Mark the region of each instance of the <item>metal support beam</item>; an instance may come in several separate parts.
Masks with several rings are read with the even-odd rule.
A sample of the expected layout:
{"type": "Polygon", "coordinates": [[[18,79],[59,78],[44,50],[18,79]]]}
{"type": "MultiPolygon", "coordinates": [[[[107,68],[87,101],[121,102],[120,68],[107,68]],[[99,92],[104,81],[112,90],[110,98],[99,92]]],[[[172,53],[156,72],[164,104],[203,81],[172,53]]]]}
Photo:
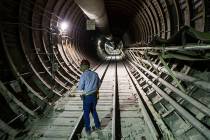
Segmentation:
{"type": "MultiPolygon", "coordinates": [[[[198,87],[208,91],[210,91],[210,83],[208,83],[208,82],[201,79],[196,78],[185,74],[180,72],[172,71],[175,77],[181,80],[192,83],[193,84],[198,87]]],[[[157,68],[158,70],[167,74],[171,74],[167,71],[167,69],[163,67],[159,67],[159,66],[153,63],[152,63],[156,70],[157,68]]],[[[141,59],[140,61],[150,66],[152,66],[147,60],[141,59]]]]}
{"type": "Polygon", "coordinates": [[[131,64],[139,73],[145,80],[147,84],[153,87],[160,95],[174,107],[177,111],[178,112],[187,120],[196,128],[208,139],[210,140],[210,130],[198,120],[185,109],[174,100],[166,93],[157,86],[149,79],[140,71],[139,71],[137,67],[130,62],[128,63],[131,64]]]}
{"type": "MultiPolygon", "coordinates": [[[[149,115],[147,110],[144,105],[142,99],[141,100],[140,95],[141,93],[141,97],[143,93],[145,97],[145,94],[143,90],[142,89],[139,85],[137,81],[131,73],[129,69],[125,66],[125,65],[124,63],[125,68],[127,71],[133,83],[134,89],[135,89],[140,93],[139,96],[137,96],[139,105],[142,110],[143,115],[145,120],[147,124],[150,129],[152,136],[155,139],[153,140],[158,140],[159,136],[159,135],[149,115]]],[[[166,135],[172,139],[170,140],[172,140],[173,136],[169,130],[167,128],[163,122],[162,119],[159,118],[158,120],[157,116],[157,112],[154,110],[150,110],[152,113],[152,114],[155,118],[157,122],[157,124],[160,124],[164,126],[164,128],[162,127],[163,133],[164,131],[166,135]]],[[[154,109],[154,107],[150,104],[152,107],[154,109]]],[[[149,104],[147,103],[146,103],[147,105],[149,104]]],[[[145,99],[144,97],[143,99],[145,99]]],[[[160,125],[159,127],[161,127],[160,125]]]]}
{"type": "Polygon", "coordinates": [[[170,89],[175,93],[181,97],[185,100],[192,104],[193,105],[201,111],[209,116],[210,116],[210,109],[198,101],[191,97],[186,94],[177,88],[170,84],[166,81],[158,76],[151,72],[147,69],[135,62],[132,63],[130,62],[131,65],[139,72],[141,71],[135,66],[137,66],[142,69],[142,70],[146,72],[150,75],[156,79],[164,85],[170,89]]]}

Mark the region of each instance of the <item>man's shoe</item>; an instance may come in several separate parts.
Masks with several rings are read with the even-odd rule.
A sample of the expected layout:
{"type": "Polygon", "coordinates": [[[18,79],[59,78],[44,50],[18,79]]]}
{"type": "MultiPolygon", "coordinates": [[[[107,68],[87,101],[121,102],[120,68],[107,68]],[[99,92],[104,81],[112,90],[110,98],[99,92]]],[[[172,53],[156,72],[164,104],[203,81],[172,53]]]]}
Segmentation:
{"type": "Polygon", "coordinates": [[[92,126],[92,128],[94,131],[97,130],[101,130],[101,127],[98,127],[92,126]]]}
{"type": "Polygon", "coordinates": [[[96,126],[95,131],[100,131],[101,129],[101,127],[99,127],[97,128],[96,126]]]}
{"type": "Polygon", "coordinates": [[[86,130],[88,131],[85,131],[87,136],[90,136],[91,134],[91,130],[86,130]]]}

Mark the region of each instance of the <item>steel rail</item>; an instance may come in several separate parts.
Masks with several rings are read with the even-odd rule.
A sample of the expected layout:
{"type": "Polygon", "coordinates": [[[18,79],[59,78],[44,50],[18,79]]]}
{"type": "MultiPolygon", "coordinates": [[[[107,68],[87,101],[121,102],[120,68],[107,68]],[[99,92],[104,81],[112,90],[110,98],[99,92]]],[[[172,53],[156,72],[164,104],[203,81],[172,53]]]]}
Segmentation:
{"type": "Polygon", "coordinates": [[[117,99],[118,93],[117,95],[118,91],[118,83],[117,68],[117,61],[115,64],[115,78],[114,87],[113,102],[112,118],[112,140],[116,140],[117,138],[117,134],[116,136],[117,132],[116,134],[117,130],[115,129],[117,129],[116,124],[117,118],[117,114],[116,116],[117,112],[117,99]]]}
{"type": "Polygon", "coordinates": [[[127,62],[130,64],[137,70],[141,77],[145,80],[147,84],[153,88],[167,101],[174,107],[177,111],[178,112],[187,120],[196,128],[208,139],[210,139],[210,130],[203,124],[191,114],[185,109],[180,105],[166,93],[162,90],[148,78],[139,70],[138,69],[137,67],[130,62],[127,62]]]}

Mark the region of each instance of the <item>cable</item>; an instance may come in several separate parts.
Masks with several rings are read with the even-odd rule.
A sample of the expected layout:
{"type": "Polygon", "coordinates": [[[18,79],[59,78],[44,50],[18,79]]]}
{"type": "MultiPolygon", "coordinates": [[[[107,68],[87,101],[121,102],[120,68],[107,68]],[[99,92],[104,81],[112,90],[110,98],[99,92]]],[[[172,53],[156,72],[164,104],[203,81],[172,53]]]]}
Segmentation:
{"type": "Polygon", "coordinates": [[[23,25],[23,26],[34,30],[38,30],[45,31],[49,33],[52,33],[48,30],[46,29],[51,29],[47,27],[45,28],[41,27],[43,28],[38,28],[30,26],[24,23],[18,22],[0,22],[0,24],[14,25],[23,25]]]}
{"type": "MultiPolygon", "coordinates": [[[[53,33],[49,27],[44,27],[46,28],[41,27],[43,28],[38,28],[30,26],[24,23],[19,22],[13,23],[15,22],[0,22],[0,24],[15,25],[22,25],[24,27],[34,30],[40,31],[44,31],[51,34],[53,33]]],[[[62,36],[71,40],[77,40],[73,38],[73,37],[65,35],[66,36],[62,36]]]]}
{"type": "MultiPolygon", "coordinates": [[[[59,17],[59,16],[54,13],[52,13],[47,10],[46,9],[38,5],[39,9],[41,7],[41,9],[45,9],[41,11],[45,11],[43,12],[40,12],[37,10],[32,10],[32,7],[26,6],[26,3],[25,3],[23,4],[22,4],[20,8],[27,8],[25,9],[29,12],[32,12],[33,14],[40,15],[45,18],[47,18],[52,21],[52,20],[56,22],[58,22],[58,20],[53,20],[55,19],[49,18],[51,17],[44,14],[48,13],[46,14],[50,14],[51,16],[55,16],[57,19],[62,20],[63,20],[63,19],[59,17]],[[46,12],[47,13],[43,13],[45,12],[46,12]]],[[[11,18],[15,19],[19,19],[19,17],[14,16],[10,16],[8,13],[7,16],[9,16],[11,18]]],[[[14,8],[14,6],[10,5],[9,6],[8,4],[6,8],[8,8],[8,5],[9,7],[10,8],[14,8]]],[[[37,5],[33,3],[30,1],[30,4],[31,2],[34,6],[38,6],[37,5]]],[[[13,2],[19,5],[20,4],[16,1],[13,2]]],[[[4,5],[3,7],[2,5],[1,8],[5,9],[4,5]]],[[[31,22],[30,20],[29,22],[31,22]]]]}
{"type": "Polygon", "coordinates": [[[24,6],[26,8],[30,8],[28,9],[32,10],[32,8],[25,5],[26,3],[25,2],[27,2],[33,5],[33,7],[37,6],[35,7],[38,8],[43,11],[51,15],[53,15],[59,19],[61,19],[59,16],[52,12],[48,10],[45,9],[47,8],[45,8],[40,5],[36,3],[35,2],[37,1],[33,2],[30,0],[23,0],[25,1],[21,3],[20,3],[17,1],[13,0],[13,4],[16,3],[18,5],[24,6]]]}

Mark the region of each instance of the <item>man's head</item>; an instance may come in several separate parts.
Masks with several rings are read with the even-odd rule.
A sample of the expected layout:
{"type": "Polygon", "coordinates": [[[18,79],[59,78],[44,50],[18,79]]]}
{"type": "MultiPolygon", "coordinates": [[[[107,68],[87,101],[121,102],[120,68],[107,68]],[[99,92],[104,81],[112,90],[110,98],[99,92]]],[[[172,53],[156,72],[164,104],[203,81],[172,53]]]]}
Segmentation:
{"type": "Polygon", "coordinates": [[[88,69],[90,68],[90,64],[88,60],[82,60],[80,66],[80,70],[83,72],[88,69]]]}

